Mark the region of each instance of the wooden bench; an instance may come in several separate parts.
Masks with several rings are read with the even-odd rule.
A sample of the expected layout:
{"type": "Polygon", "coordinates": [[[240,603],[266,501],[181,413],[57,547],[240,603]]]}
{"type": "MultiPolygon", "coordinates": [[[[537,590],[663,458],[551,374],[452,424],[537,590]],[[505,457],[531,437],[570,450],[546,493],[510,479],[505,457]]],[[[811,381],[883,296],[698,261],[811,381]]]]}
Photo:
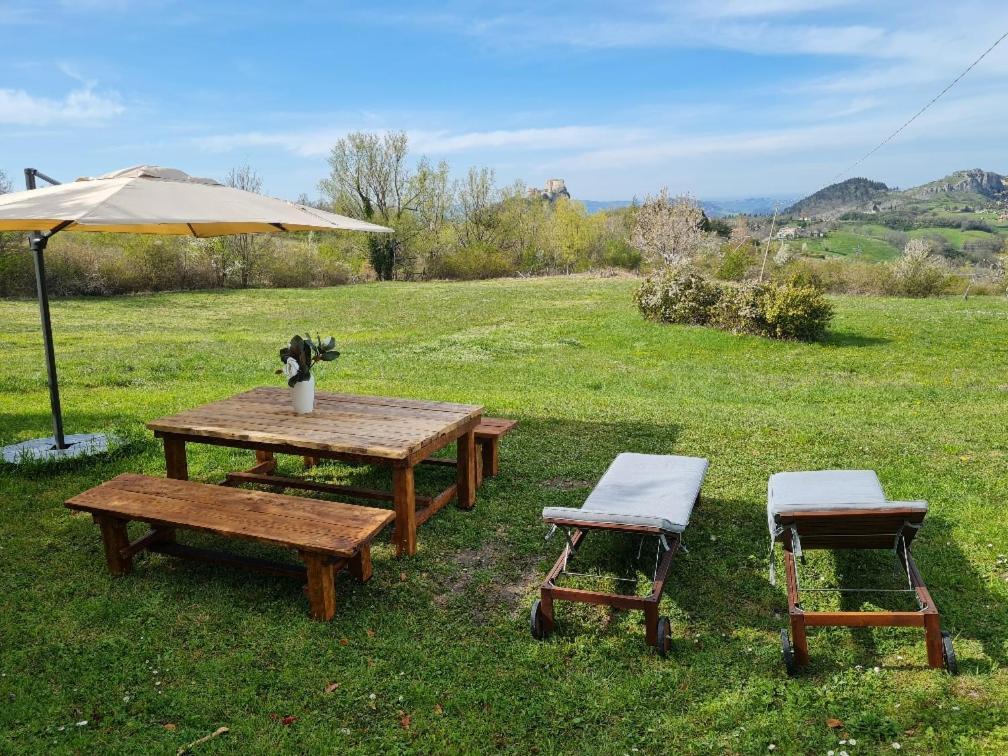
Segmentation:
{"type": "Polygon", "coordinates": [[[371,577],[370,543],[395,516],[392,511],[333,502],[218,486],[182,480],[125,474],[66,500],[67,508],[90,513],[102,531],[107,565],[112,574],[121,575],[131,572],[133,555],[143,550],[256,570],[262,572],[306,579],[312,617],[330,621],[335,614],[335,577],[344,566],[362,583],[371,577]],[[252,559],[176,543],[175,528],[199,531],[296,549],[304,566],[252,559]],[[148,523],[152,530],[130,543],[126,524],[134,520],[148,523]]]}
{"type": "MultiPolygon", "coordinates": [[[[479,453],[477,472],[477,483],[481,482],[484,477],[495,477],[499,471],[499,443],[501,438],[513,429],[518,421],[502,418],[490,418],[484,417],[475,430],[475,438],[479,453]]],[[[455,459],[432,457],[424,460],[423,464],[447,466],[455,467],[457,463],[455,459]]],[[[312,467],[317,463],[316,457],[306,456],[303,459],[306,470],[312,467]]]]}
{"type": "Polygon", "coordinates": [[[501,438],[512,430],[518,421],[501,418],[489,418],[483,417],[475,432],[476,442],[480,449],[481,466],[478,481],[485,477],[495,477],[499,471],[499,443],[501,438]]]}

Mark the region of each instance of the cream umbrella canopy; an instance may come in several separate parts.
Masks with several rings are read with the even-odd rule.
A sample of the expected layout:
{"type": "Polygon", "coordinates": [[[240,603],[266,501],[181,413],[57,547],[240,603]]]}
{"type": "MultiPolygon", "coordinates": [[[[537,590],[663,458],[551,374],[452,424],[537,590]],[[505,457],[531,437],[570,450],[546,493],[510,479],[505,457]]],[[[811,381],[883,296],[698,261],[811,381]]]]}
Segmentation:
{"type": "Polygon", "coordinates": [[[210,179],[192,177],[176,169],[145,165],[34,190],[34,175],[43,175],[32,169],[25,170],[30,190],[0,195],[0,231],[27,231],[34,259],[48,375],[54,434],[51,438],[24,442],[3,448],[3,458],[13,462],[25,457],[41,458],[75,456],[105,447],[105,438],[97,434],[64,436],[44,267],[44,251],[50,237],[61,231],[182,235],[202,238],[237,234],[345,230],[389,234],[392,229],[309,207],[222,185],[210,179]]]}

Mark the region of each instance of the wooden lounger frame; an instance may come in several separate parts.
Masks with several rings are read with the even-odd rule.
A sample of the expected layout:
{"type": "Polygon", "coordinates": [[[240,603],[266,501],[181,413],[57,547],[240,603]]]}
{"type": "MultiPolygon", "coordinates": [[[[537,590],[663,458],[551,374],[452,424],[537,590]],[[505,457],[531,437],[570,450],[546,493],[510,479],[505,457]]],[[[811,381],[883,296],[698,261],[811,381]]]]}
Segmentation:
{"type": "MultiPolygon", "coordinates": [[[[681,534],[669,533],[655,527],[581,520],[574,518],[549,518],[544,521],[559,528],[566,529],[569,535],[563,551],[547,575],[540,589],[540,599],[533,611],[533,624],[536,620],[535,612],[538,607],[542,638],[551,633],[555,627],[555,601],[570,601],[596,605],[604,605],[619,609],[644,611],[647,644],[655,646],[663,657],[669,650],[670,642],[667,631],[659,639],[659,606],[673,559],[682,547],[681,534]],[[587,534],[591,530],[639,535],[650,535],[664,539],[668,546],[657,565],[650,595],[641,597],[557,586],[556,580],[565,572],[567,564],[576,554],[587,534]]],[[[694,502],[694,507],[701,501],[699,492],[694,502]]]]}
{"type": "Polygon", "coordinates": [[[942,668],[946,666],[939,612],[910,553],[910,546],[925,517],[926,511],[908,508],[879,510],[851,509],[819,510],[789,512],[777,515],[775,522],[781,529],[775,539],[783,544],[789,618],[795,665],[800,667],[809,663],[807,628],[831,626],[854,627],[922,627],[925,632],[929,667],[942,668]],[[796,552],[815,549],[893,549],[906,572],[909,586],[906,590],[914,594],[920,608],[916,611],[852,611],[808,612],[802,609],[796,552]]]}

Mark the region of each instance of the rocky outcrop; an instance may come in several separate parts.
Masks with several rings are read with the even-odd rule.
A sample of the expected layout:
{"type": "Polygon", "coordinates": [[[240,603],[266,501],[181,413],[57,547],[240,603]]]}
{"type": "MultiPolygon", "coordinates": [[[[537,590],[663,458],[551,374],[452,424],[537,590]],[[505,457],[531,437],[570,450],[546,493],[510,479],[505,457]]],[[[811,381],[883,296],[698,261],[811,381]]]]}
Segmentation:
{"type": "Polygon", "coordinates": [[[970,169],[956,172],[942,179],[908,190],[907,194],[915,197],[924,198],[939,194],[955,192],[970,192],[993,198],[1008,190],[1005,177],[999,174],[978,169],[970,169]]]}

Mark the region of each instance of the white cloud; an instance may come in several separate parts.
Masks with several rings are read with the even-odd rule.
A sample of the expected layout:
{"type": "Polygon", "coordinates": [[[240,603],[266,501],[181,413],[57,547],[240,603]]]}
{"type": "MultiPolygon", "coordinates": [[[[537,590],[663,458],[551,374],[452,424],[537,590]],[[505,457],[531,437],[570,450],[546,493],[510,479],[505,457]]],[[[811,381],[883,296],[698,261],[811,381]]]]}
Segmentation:
{"type": "MultiPolygon", "coordinates": [[[[484,131],[453,132],[446,130],[408,130],[411,148],[415,154],[445,155],[483,150],[566,150],[586,148],[615,139],[626,139],[633,135],[644,135],[643,130],[606,126],[592,126],[570,125],[545,128],[500,129],[484,131]]],[[[210,152],[227,152],[243,148],[264,147],[279,148],[302,157],[326,156],[335,142],[351,131],[363,128],[359,126],[355,128],[339,129],[330,128],[292,132],[269,132],[259,131],[202,137],[196,140],[197,145],[210,152]]]]}
{"type": "Polygon", "coordinates": [[[95,91],[94,85],[90,83],[71,91],[59,99],[35,96],[21,89],[0,89],[0,124],[41,126],[96,123],[106,121],[122,114],[126,110],[114,93],[103,94],[95,91]]]}

